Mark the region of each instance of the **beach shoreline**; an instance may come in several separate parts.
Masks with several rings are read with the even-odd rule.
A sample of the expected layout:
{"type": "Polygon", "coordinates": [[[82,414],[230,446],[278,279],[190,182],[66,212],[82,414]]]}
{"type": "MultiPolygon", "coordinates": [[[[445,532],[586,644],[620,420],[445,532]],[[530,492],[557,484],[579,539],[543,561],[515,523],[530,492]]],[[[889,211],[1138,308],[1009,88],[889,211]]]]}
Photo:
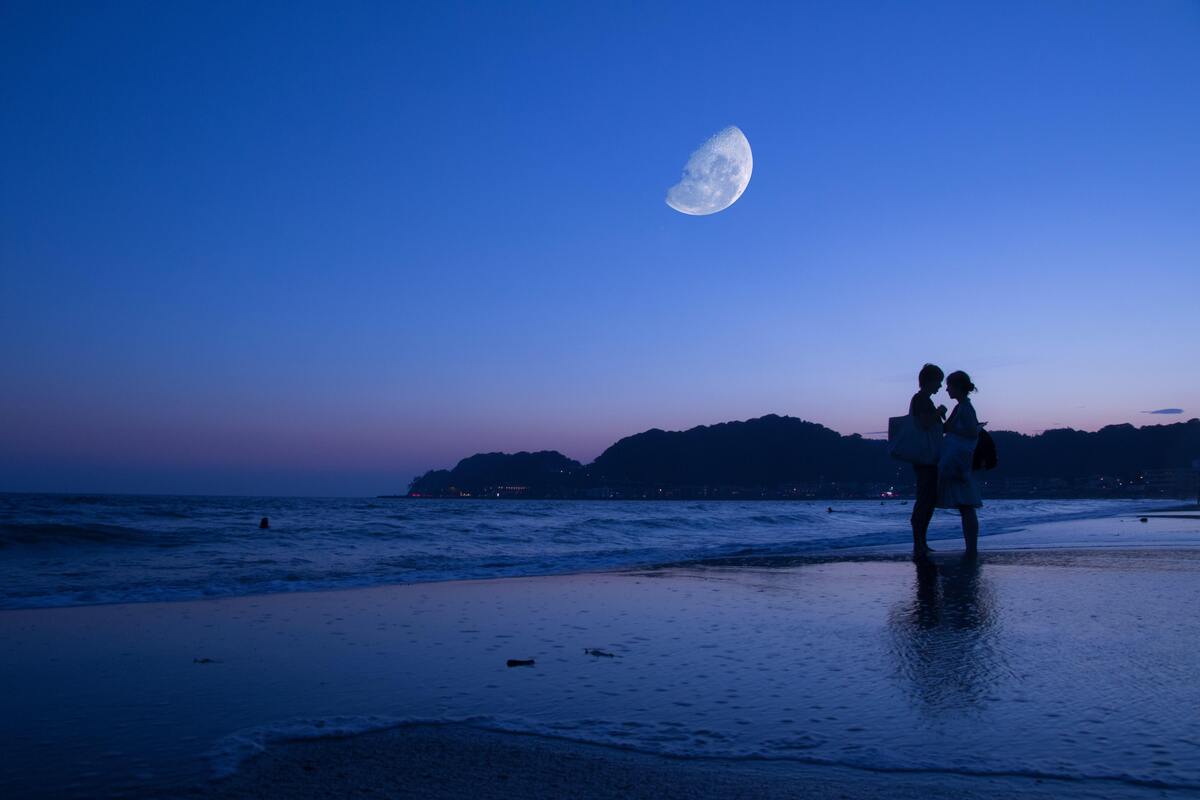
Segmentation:
{"type": "MultiPolygon", "coordinates": [[[[910,509],[902,502],[846,501],[830,506],[805,502],[692,503],[669,506],[623,501],[480,503],[469,506],[436,502],[400,509],[367,501],[336,499],[85,498],[78,502],[38,495],[27,498],[0,497],[0,548],[6,556],[6,580],[0,583],[0,610],[141,602],[161,602],[475,579],[597,572],[705,562],[713,557],[900,552],[907,548],[910,509]],[[272,518],[269,530],[258,527],[262,515],[272,518]]],[[[1167,502],[1089,501],[998,501],[987,505],[984,538],[1053,520],[1132,519],[1136,514],[1170,512],[1167,502]]],[[[959,541],[958,519],[944,513],[934,518],[929,537],[936,548],[959,541]]],[[[1170,539],[1150,540],[1144,535],[1165,525],[1158,521],[1132,539],[1139,544],[1173,544],[1170,539]]]]}
{"type": "MultiPolygon", "coordinates": [[[[972,775],[941,771],[870,770],[778,760],[686,759],[565,739],[452,724],[430,725],[413,724],[345,737],[280,742],[243,764],[234,774],[180,794],[179,798],[205,797],[217,800],[353,797],[509,800],[514,797],[538,800],[584,795],[591,800],[725,798],[876,800],[932,798],[983,800],[1072,798],[1079,800],[1111,800],[1147,797],[1146,788],[1105,780],[1080,780],[1018,775],[972,775]]],[[[1195,797],[1194,791],[1158,787],[1153,796],[1164,798],[1195,797]]]]}
{"type": "Polygon", "coordinates": [[[1195,598],[1200,559],[1194,520],[1073,520],[991,537],[978,562],[942,546],[932,582],[900,549],[789,558],[753,556],[652,569],[401,585],[190,601],[4,611],[0,631],[13,646],[0,657],[0,679],[35,690],[13,699],[0,727],[24,775],[0,772],[0,788],[11,797],[196,796],[301,797],[351,793],[380,796],[491,796],[693,797],[720,785],[722,796],[769,797],[1159,797],[1200,792],[1200,727],[1180,710],[1194,704],[1196,657],[1187,646],[1198,625],[1171,612],[1195,598]],[[1121,672],[1135,668],[1155,674],[1155,689],[1123,683],[1121,672]],[[38,696],[38,686],[54,686],[55,705],[38,696]],[[535,659],[531,668],[505,667],[513,659],[535,659]],[[498,762],[510,777],[488,779],[498,762]]]}
{"type": "MultiPolygon", "coordinates": [[[[808,762],[800,758],[759,758],[685,757],[532,732],[503,730],[465,723],[422,724],[418,721],[345,736],[279,739],[240,763],[233,772],[192,790],[193,795],[221,798],[309,798],[337,796],[365,796],[395,798],[555,798],[580,794],[594,799],[723,797],[870,800],[917,798],[1080,798],[1179,798],[1196,796],[1200,789],[1159,784],[1153,780],[1072,777],[930,768],[880,768],[808,762]]],[[[1162,560],[1164,549],[1059,548],[1036,551],[1016,548],[993,551],[984,556],[990,564],[1041,569],[1112,569],[1117,559],[1128,565],[1162,560]]],[[[762,561],[750,557],[706,565],[715,571],[808,568],[818,564],[905,563],[904,555],[880,552],[835,558],[826,556],[762,561]]],[[[1200,550],[1179,547],[1169,555],[1200,566],[1200,550]]],[[[935,556],[935,563],[953,561],[959,554],[935,556]]]]}

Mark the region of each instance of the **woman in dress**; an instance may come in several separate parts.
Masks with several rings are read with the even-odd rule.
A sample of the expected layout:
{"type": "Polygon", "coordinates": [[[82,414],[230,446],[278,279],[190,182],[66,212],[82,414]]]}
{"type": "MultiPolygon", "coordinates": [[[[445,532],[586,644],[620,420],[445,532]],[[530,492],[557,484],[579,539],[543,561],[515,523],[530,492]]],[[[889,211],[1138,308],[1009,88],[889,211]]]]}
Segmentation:
{"type": "Polygon", "coordinates": [[[957,370],[946,377],[946,389],[951,398],[958,402],[945,424],[942,455],[938,467],[938,508],[958,509],[962,518],[962,527],[966,549],[969,554],[976,552],[979,527],[976,509],[982,506],[980,491],[972,469],[972,460],[980,429],[977,415],[968,395],[977,390],[968,374],[957,370]]]}

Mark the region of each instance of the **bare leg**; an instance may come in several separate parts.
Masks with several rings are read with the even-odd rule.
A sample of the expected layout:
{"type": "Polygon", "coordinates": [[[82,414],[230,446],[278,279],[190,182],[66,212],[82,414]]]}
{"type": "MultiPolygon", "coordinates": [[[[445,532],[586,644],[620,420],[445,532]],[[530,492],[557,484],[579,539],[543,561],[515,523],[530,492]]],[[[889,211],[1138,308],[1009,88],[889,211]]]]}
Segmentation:
{"type": "Polygon", "coordinates": [[[977,552],[977,542],[979,530],[979,524],[976,509],[970,506],[960,506],[960,511],[962,518],[962,526],[966,551],[969,555],[977,552]]]}
{"type": "Polygon", "coordinates": [[[937,500],[937,477],[936,466],[914,465],[916,477],[916,493],[911,516],[914,555],[924,555],[929,549],[926,542],[927,531],[934,512],[934,508],[937,500]]]}
{"type": "Polygon", "coordinates": [[[918,554],[922,554],[929,549],[926,541],[927,531],[933,512],[933,508],[924,509],[919,513],[914,513],[913,517],[911,521],[913,533],[913,545],[914,553],[918,554]]]}

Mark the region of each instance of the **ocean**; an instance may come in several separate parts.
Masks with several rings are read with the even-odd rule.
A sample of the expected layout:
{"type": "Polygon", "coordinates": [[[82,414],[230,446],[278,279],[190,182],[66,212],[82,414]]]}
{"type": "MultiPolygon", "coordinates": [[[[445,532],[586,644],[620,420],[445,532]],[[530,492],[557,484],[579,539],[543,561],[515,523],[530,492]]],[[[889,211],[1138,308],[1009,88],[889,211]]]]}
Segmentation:
{"type": "Polygon", "coordinates": [[[937,572],[907,561],[909,506],[900,501],[742,502],[517,501],[0,495],[0,680],[11,689],[0,702],[0,797],[173,797],[283,740],[340,736],[416,722],[467,725],[697,759],[773,760],[853,768],[875,774],[910,772],[986,778],[1017,776],[1097,789],[1097,796],[1147,797],[1200,791],[1200,759],[1195,615],[1177,613],[1200,600],[1200,532],[1193,514],[1156,514],[1175,502],[1026,500],[986,502],[980,562],[962,558],[957,515],[939,511],[931,531],[937,572]],[[509,659],[535,660],[530,667],[508,668],[509,659]]]}
{"type": "MultiPolygon", "coordinates": [[[[736,555],[806,555],[910,543],[907,501],[563,501],[407,500],[403,499],[0,494],[0,608],[27,608],[192,599],[467,579],[557,574],[697,562],[736,555]],[[262,516],[270,518],[269,530],[257,527],[262,516]]],[[[1168,502],[1085,500],[1003,500],[989,502],[981,512],[982,537],[1010,532],[1036,522],[1105,517],[1172,505],[1168,502]]],[[[957,515],[939,510],[931,529],[930,542],[960,537],[957,515]]]]}

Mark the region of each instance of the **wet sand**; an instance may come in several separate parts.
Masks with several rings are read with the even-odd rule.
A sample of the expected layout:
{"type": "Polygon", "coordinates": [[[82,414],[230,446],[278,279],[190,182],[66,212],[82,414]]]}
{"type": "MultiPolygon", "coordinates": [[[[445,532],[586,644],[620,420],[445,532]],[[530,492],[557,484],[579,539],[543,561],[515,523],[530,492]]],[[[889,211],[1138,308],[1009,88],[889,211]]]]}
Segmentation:
{"type": "Polygon", "coordinates": [[[245,797],[272,800],[349,797],[503,800],[551,800],[579,796],[592,800],[692,800],[696,798],[744,798],[748,800],[920,800],[1000,800],[1070,798],[1101,800],[1148,797],[1194,797],[1195,793],[1161,790],[1152,792],[1105,782],[1065,781],[1008,776],[968,776],[930,772],[880,772],[780,762],[671,758],[574,742],[448,725],[406,727],[341,739],[282,743],[246,764],[236,775],[194,792],[194,796],[228,800],[245,797]]]}
{"type": "Polygon", "coordinates": [[[414,585],[180,602],[7,611],[0,615],[0,683],[8,687],[0,715],[0,795],[7,797],[171,796],[215,791],[225,796],[604,797],[1013,797],[1045,792],[1064,797],[1162,797],[1200,794],[1200,652],[1200,618],[1186,610],[1200,607],[1200,552],[1195,521],[1134,519],[989,537],[978,561],[943,550],[930,571],[897,554],[851,554],[823,559],[754,558],[640,571],[414,585]],[[508,668],[511,658],[534,659],[533,667],[508,668]]]}

